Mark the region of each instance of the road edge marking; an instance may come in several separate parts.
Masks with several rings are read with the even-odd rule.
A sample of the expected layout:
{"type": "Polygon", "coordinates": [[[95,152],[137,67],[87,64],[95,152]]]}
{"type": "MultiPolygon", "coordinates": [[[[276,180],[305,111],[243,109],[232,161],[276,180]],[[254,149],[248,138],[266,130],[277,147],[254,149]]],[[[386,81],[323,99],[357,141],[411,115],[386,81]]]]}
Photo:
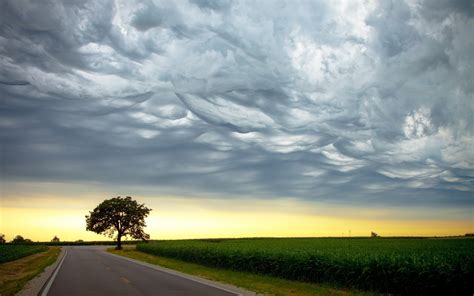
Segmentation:
{"type": "MultiPolygon", "coordinates": [[[[153,269],[166,273],[183,278],[189,280],[205,285],[221,290],[231,293],[237,296],[244,296],[244,294],[240,292],[236,292],[225,288],[217,286],[212,284],[210,280],[202,279],[196,276],[186,274],[166,268],[153,264],[122,256],[114,254],[104,251],[104,253],[121,259],[125,260],[153,269]]],[[[46,295],[41,295],[44,296],[46,295]]]]}
{"type": "Polygon", "coordinates": [[[47,296],[48,293],[50,288],[51,288],[52,284],[54,281],[67,254],[67,249],[65,249],[65,251],[64,255],[58,265],[55,269],[53,273],[46,283],[43,287],[38,294],[38,296],[47,296]]]}

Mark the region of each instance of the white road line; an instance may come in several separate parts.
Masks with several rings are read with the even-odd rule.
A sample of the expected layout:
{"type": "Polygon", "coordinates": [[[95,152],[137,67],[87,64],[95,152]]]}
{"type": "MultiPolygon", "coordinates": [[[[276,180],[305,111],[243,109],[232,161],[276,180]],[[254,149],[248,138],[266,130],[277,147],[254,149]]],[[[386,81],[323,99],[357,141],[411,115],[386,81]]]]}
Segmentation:
{"type": "Polygon", "coordinates": [[[160,271],[166,273],[183,278],[189,280],[205,285],[221,290],[231,293],[238,296],[243,296],[243,294],[220,287],[204,281],[202,281],[192,276],[183,275],[177,272],[172,271],[155,265],[129,258],[109,253],[105,251],[104,253],[118,258],[132,262],[136,264],[140,265],[160,271]]]}
{"type": "Polygon", "coordinates": [[[47,296],[48,293],[50,288],[51,288],[52,284],[54,281],[56,276],[60,269],[63,262],[66,257],[67,253],[67,250],[65,250],[65,253],[59,264],[49,280],[43,291],[40,296],[47,296]]]}

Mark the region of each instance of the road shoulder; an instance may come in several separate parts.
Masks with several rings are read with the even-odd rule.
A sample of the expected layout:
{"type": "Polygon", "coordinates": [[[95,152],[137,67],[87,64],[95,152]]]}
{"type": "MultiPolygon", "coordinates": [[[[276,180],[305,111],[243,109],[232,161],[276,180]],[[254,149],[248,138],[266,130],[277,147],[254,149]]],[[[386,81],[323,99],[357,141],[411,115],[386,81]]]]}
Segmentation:
{"type": "Polygon", "coordinates": [[[27,283],[23,288],[16,296],[37,296],[45,284],[46,284],[61,261],[65,254],[65,248],[62,247],[59,255],[54,263],[45,268],[45,270],[27,283]]]}

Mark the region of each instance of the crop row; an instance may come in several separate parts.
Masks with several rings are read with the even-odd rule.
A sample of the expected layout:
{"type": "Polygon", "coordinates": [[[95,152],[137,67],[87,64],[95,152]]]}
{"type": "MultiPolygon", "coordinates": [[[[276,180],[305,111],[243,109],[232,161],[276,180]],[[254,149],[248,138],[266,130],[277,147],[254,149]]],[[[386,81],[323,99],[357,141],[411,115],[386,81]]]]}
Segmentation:
{"type": "Polygon", "coordinates": [[[6,244],[2,244],[0,247],[0,263],[8,262],[37,253],[47,250],[47,247],[43,245],[22,245],[6,244]]]}
{"type": "Polygon", "coordinates": [[[158,242],[138,245],[137,249],[146,253],[189,261],[209,266],[269,275],[289,279],[309,282],[330,283],[345,287],[377,291],[385,293],[418,294],[472,294],[474,290],[472,282],[474,275],[474,240],[468,239],[437,240],[419,239],[415,240],[387,239],[263,239],[259,240],[241,240],[201,241],[191,240],[158,242]]]}

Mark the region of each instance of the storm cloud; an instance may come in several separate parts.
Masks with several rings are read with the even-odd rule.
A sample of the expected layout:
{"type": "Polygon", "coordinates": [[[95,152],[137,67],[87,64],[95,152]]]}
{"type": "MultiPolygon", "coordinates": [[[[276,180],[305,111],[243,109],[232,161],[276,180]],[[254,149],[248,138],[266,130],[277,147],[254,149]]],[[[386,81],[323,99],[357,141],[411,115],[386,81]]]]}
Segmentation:
{"type": "Polygon", "coordinates": [[[276,198],[289,197],[322,201],[407,205],[428,205],[473,207],[474,170],[474,3],[468,0],[385,1],[44,1],[13,0],[0,3],[0,137],[2,149],[1,171],[3,180],[114,183],[153,186],[159,192],[200,196],[276,198]]]}

